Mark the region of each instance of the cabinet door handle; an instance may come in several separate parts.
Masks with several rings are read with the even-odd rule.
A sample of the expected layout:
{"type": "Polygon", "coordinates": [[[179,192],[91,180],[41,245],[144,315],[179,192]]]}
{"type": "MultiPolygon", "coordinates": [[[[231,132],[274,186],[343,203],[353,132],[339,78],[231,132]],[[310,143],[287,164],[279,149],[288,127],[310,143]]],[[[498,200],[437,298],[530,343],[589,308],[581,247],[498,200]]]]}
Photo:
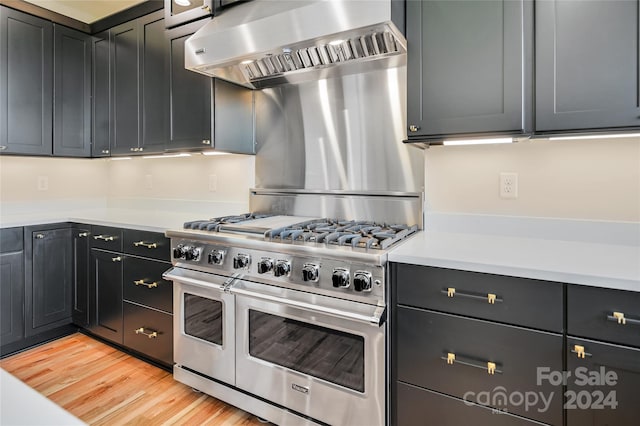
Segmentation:
{"type": "Polygon", "coordinates": [[[135,330],[136,335],[137,334],[141,334],[146,336],[151,339],[152,338],[157,338],[158,334],[157,331],[149,330],[147,331],[146,332],[144,327],[141,327],[135,330]]]}
{"type": "Polygon", "coordinates": [[[96,240],[110,241],[114,241],[115,239],[115,237],[111,236],[99,235],[92,237],[96,240]]]}
{"type": "Polygon", "coordinates": [[[630,318],[626,317],[624,313],[622,312],[614,312],[610,315],[607,315],[607,320],[609,321],[616,322],[621,325],[640,325],[640,320],[630,318]]]}
{"type": "Polygon", "coordinates": [[[36,234],[35,237],[37,239],[44,239],[45,237],[45,235],[43,234],[36,234]]]}
{"type": "Polygon", "coordinates": [[[446,361],[448,365],[459,364],[479,369],[486,370],[489,375],[502,374],[501,364],[496,363],[491,361],[482,362],[475,359],[463,356],[457,355],[454,353],[448,352],[446,356],[442,356],[441,359],[446,361]]]}
{"type": "Polygon", "coordinates": [[[441,290],[441,293],[445,295],[450,298],[460,297],[482,301],[485,301],[490,304],[501,303],[504,301],[502,297],[497,296],[497,294],[493,293],[488,293],[484,294],[480,293],[465,292],[457,291],[456,288],[450,287],[441,290]]]}
{"type": "Polygon", "coordinates": [[[140,279],[142,280],[135,280],[134,283],[136,286],[143,285],[150,289],[156,287],[158,287],[158,282],[154,282],[148,283],[143,280],[145,279],[140,279]]]}
{"type": "Polygon", "coordinates": [[[202,144],[205,145],[211,145],[211,141],[206,139],[204,140],[202,140],[202,144]]]}
{"type": "Polygon", "coordinates": [[[112,260],[114,262],[118,262],[122,261],[122,258],[119,256],[115,257],[113,257],[112,260]]]}
{"type": "Polygon", "coordinates": [[[109,154],[109,150],[102,150],[101,153],[104,154],[109,154]]]}
{"type": "Polygon", "coordinates": [[[0,151],[3,151],[7,149],[9,147],[5,146],[0,146],[0,151]]]}
{"type": "Polygon", "coordinates": [[[143,241],[138,241],[140,242],[135,242],[132,244],[136,247],[142,246],[147,248],[150,249],[154,249],[158,247],[157,243],[146,243],[143,241]]]}
{"type": "Polygon", "coordinates": [[[571,353],[573,353],[577,354],[577,357],[583,359],[586,357],[590,357],[593,355],[585,351],[585,347],[581,345],[574,345],[573,350],[572,348],[571,353]]]}
{"type": "Polygon", "coordinates": [[[82,232],[78,234],[78,237],[86,237],[90,234],[87,232],[82,232]]]}
{"type": "Polygon", "coordinates": [[[410,125],[409,128],[410,132],[417,132],[420,128],[420,126],[414,125],[410,125]]]}

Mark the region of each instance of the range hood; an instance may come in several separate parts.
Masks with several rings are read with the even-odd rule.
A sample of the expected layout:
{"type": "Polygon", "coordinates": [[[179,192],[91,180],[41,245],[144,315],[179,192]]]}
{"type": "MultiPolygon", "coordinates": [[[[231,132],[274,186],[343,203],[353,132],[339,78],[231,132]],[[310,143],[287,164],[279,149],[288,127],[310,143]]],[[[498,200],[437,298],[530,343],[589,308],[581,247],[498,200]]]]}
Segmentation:
{"type": "Polygon", "coordinates": [[[190,70],[236,83],[250,88],[259,89],[285,83],[315,80],[383,68],[395,67],[406,64],[406,41],[403,35],[404,25],[404,1],[381,0],[251,0],[225,9],[188,39],[185,45],[185,67],[190,70]]]}

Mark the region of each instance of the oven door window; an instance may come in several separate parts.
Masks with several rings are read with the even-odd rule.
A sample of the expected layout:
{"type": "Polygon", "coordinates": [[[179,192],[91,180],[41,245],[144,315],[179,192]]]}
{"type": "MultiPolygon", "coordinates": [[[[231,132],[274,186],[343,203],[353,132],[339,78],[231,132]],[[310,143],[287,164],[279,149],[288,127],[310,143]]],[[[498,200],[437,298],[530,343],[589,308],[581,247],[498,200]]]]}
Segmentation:
{"type": "Polygon", "coordinates": [[[253,357],[354,390],[364,393],[364,337],[258,311],[249,310],[249,353],[253,357]]]}
{"type": "Polygon", "coordinates": [[[191,336],[219,345],[223,344],[223,322],[222,317],[223,309],[221,301],[210,299],[188,293],[184,293],[184,333],[191,336]]]}

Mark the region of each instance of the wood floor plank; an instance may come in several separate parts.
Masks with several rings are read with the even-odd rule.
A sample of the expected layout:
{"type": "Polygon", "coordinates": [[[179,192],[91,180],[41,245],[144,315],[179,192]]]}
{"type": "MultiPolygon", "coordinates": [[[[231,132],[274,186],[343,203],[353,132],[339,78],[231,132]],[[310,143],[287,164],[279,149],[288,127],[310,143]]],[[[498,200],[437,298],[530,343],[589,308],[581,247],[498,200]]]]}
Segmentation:
{"type": "Polygon", "coordinates": [[[252,415],[173,380],[172,374],[80,333],[71,335],[1,360],[0,367],[4,369],[90,425],[200,425],[257,426],[263,424],[252,415]]]}

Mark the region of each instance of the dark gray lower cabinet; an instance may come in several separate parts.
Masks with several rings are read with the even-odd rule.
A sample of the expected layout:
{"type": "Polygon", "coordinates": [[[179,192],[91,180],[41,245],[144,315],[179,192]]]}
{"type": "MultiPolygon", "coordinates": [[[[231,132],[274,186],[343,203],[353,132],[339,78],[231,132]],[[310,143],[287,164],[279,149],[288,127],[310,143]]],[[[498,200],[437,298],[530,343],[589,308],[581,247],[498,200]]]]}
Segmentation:
{"type": "Polygon", "coordinates": [[[77,226],[73,228],[72,250],[73,252],[72,256],[73,264],[72,268],[73,276],[72,283],[73,287],[72,292],[72,319],[73,323],[84,328],[89,325],[89,245],[90,227],[77,226]]]}
{"type": "Polygon", "coordinates": [[[543,0],[535,2],[536,49],[536,130],[545,132],[596,129],[640,126],[640,34],[640,2],[636,0],[543,0]]]}
{"type": "Polygon", "coordinates": [[[489,406],[553,425],[562,425],[562,386],[551,386],[548,381],[538,385],[537,381],[538,367],[547,367],[554,371],[562,371],[562,360],[563,340],[562,335],[536,331],[523,328],[401,306],[397,308],[396,330],[397,348],[397,380],[426,388],[476,403],[489,406]],[[529,395],[535,395],[537,399],[535,404],[526,405],[523,399],[529,395]],[[491,362],[495,371],[489,371],[491,362]],[[548,398],[548,402],[542,401],[542,396],[548,398]],[[516,392],[519,396],[513,397],[516,392]]]}
{"type": "Polygon", "coordinates": [[[141,353],[144,355],[167,365],[173,365],[173,316],[164,312],[131,302],[124,301],[124,345],[129,348],[141,353]]]}
{"type": "Polygon", "coordinates": [[[72,230],[67,223],[66,228],[55,228],[29,227],[25,228],[25,253],[26,257],[25,270],[26,281],[25,302],[25,336],[29,337],[71,323],[72,307],[73,252],[72,247],[72,230]]]}
{"type": "Polygon", "coordinates": [[[397,401],[397,412],[395,424],[399,426],[456,426],[465,425],[484,426],[532,426],[540,423],[519,417],[500,411],[445,395],[405,383],[398,382],[396,388],[394,397],[397,401]]]}
{"type": "Polygon", "coordinates": [[[20,341],[24,336],[24,261],[22,228],[9,228],[0,230],[0,346],[20,341]]]}
{"type": "Polygon", "coordinates": [[[583,339],[567,337],[567,371],[572,374],[567,381],[566,407],[567,411],[567,426],[637,426],[640,409],[640,349],[604,343],[583,339]],[[585,357],[577,356],[576,345],[584,349],[585,357]]]}
{"type": "Polygon", "coordinates": [[[89,329],[92,333],[118,344],[122,344],[122,288],[123,254],[93,248],[90,255],[91,261],[90,269],[91,277],[91,288],[93,294],[90,307],[93,307],[89,329]]]}

